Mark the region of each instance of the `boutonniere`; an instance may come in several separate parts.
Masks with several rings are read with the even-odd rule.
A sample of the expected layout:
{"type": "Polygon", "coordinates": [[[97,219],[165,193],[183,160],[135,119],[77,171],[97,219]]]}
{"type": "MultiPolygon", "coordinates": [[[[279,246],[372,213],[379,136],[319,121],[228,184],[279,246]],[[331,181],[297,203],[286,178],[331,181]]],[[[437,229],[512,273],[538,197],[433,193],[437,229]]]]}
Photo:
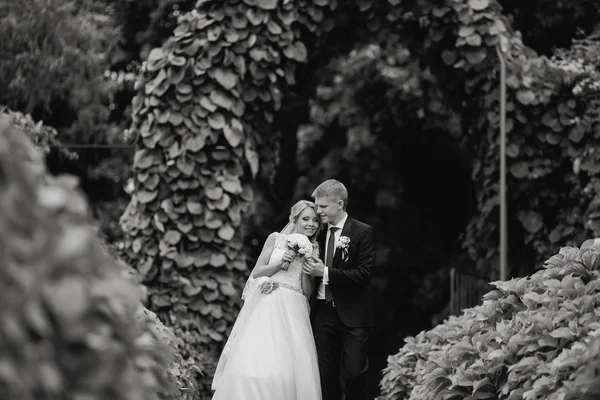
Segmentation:
{"type": "Polygon", "coordinates": [[[346,236],[340,236],[336,243],[336,248],[340,249],[342,253],[343,261],[347,261],[348,257],[348,250],[350,242],[350,238],[346,236]]]}

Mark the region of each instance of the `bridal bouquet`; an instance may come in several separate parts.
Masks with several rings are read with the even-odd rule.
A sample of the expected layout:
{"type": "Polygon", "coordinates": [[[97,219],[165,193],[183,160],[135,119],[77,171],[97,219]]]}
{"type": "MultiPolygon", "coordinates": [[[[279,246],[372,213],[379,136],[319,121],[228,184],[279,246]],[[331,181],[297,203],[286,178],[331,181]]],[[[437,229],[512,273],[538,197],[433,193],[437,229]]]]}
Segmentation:
{"type": "MultiPolygon", "coordinates": [[[[294,251],[296,254],[296,256],[304,256],[307,254],[312,254],[313,250],[313,246],[307,236],[297,233],[292,234],[288,235],[287,240],[287,245],[288,249],[294,251]]],[[[289,267],[290,262],[283,261],[281,268],[282,270],[287,271],[289,267]]]]}

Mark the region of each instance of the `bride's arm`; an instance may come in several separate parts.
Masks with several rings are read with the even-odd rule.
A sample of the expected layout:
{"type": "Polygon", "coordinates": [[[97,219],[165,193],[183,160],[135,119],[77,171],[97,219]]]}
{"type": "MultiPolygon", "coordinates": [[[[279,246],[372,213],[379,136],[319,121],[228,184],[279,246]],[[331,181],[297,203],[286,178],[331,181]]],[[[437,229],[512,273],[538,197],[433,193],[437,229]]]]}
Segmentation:
{"type": "Polygon", "coordinates": [[[263,248],[252,273],[252,278],[258,278],[264,276],[270,277],[278,271],[279,271],[281,266],[283,262],[286,257],[284,255],[284,259],[276,259],[269,263],[269,260],[273,251],[275,245],[275,241],[277,233],[271,233],[265,242],[263,248]]]}
{"type": "Polygon", "coordinates": [[[303,272],[302,275],[302,281],[301,283],[303,292],[309,301],[310,300],[312,295],[314,285],[313,284],[313,277],[303,272]]]}

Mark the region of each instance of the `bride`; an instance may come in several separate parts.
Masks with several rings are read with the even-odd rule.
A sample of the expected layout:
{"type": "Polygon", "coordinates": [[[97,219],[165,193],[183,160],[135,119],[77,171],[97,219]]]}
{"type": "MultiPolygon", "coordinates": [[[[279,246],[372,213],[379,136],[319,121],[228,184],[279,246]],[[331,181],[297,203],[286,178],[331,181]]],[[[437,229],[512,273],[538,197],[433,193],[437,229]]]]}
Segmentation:
{"type": "Polygon", "coordinates": [[[316,238],[321,226],[314,203],[302,199],[291,208],[290,223],[279,233],[271,233],[267,239],[242,295],[243,305],[218,363],[212,385],[214,391],[213,400],[322,400],[316,349],[309,317],[309,302],[313,289],[311,277],[302,273],[303,259],[287,248],[286,239],[289,233],[298,233],[306,235],[312,241],[314,250],[312,257],[318,258],[318,248],[316,238]],[[281,269],[284,261],[291,263],[287,269],[281,269]]]}

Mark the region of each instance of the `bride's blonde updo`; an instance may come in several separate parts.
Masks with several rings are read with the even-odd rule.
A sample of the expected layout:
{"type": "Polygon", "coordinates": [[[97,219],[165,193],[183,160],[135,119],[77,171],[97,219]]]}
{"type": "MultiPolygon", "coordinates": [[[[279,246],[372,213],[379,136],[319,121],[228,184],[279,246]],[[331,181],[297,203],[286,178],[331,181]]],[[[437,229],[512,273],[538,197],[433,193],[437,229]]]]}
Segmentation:
{"type": "Polygon", "coordinates": [[[317,206],[313,202],[306,200],[300,200],[292,206],[290,212],[289,219],[291,223],[296,224],[298,220],[300,215],[305,209],[310,208],[314,210],[315,214],[317,214],[318,226],[315,234],[313,238],[316,238],[322,227],[322,224],[318,216],[317,206]]]}

